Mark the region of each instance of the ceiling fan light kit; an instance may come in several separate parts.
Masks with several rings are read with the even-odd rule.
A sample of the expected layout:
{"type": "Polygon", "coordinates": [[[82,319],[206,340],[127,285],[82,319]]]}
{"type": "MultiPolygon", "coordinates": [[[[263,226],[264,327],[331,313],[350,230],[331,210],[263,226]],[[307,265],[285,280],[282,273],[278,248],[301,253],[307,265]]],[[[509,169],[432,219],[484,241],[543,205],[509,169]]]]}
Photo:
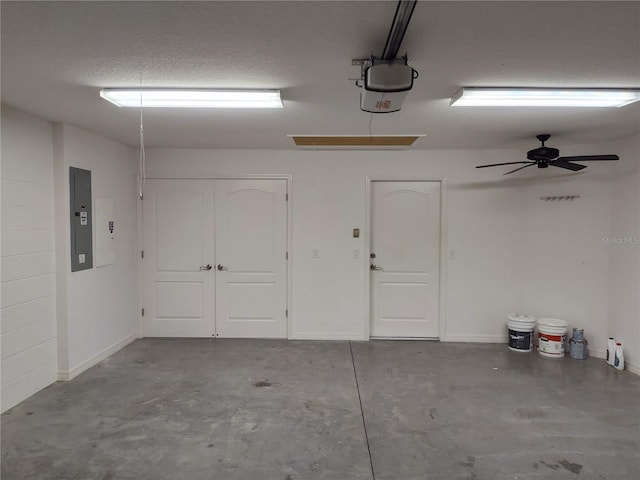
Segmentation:
{"type": "Polygon", "coordinates": [[[120,107],[149,108],[283,108],[279,90],[260,89],[256,90],[232,89],[206,89],[172,88],[104,88],[99,92],[102,98],[120,107]]]}
{"type": "Polygon", "coordinates": [[[620,89],[598,88],[587,89],[563,88],[509,88],[493,87],[489,88],[475,87],[463,87],[451,99],[450,106],[485,107],[580,107],[603,108],[622,107],[640,100],[640,89],[620,89]]]}

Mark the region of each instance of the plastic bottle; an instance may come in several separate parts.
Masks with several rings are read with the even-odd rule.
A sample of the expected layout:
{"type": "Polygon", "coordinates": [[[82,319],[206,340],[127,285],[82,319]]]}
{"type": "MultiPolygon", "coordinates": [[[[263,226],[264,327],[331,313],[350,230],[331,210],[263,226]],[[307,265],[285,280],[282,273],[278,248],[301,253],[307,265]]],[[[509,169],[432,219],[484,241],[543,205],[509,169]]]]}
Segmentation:
{"type": "Polygon", "coordinates": [[[624,357],[622,344],[619,342],[616,343],[614,358],[614,367],[619,370],[624,370],[624,357]]]}
{"type": "Polygon", "coordinates": [[[614,339],[614,337],[609,337],[607,342],[606,363],[613,366],[614,364],[615,349],[616,343],[614,339]]]}

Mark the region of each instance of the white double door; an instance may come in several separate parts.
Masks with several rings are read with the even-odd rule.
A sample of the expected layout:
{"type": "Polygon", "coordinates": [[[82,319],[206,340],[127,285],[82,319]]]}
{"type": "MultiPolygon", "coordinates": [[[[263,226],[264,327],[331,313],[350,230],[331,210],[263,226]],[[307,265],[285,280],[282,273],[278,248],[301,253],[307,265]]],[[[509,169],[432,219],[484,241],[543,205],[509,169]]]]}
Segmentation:
{"type": "Polygon", "coordinates": [[[287,210],[285,180],[187,180],[146,180],[143,204],[144,257],[143,261],[143,336],[154,337],[204,337],[287,338],[286,312],[287,210]]]}
{"type": "Polygon", "coordinates": [[[370,261],[371,311],[371,337],[418,338],[437,338],[439,334],[439,269],[440,247],[440,203],[441,193],[440,182],[376,181],[371,183],[371,257],[370,261]]]}

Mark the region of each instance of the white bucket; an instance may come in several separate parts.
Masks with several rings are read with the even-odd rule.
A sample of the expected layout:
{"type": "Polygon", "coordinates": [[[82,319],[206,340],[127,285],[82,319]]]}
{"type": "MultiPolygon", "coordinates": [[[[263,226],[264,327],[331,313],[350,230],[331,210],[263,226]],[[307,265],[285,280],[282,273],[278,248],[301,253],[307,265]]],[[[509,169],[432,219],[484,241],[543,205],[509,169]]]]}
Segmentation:
{"type": "Polygon", "coordinates": [[[563,320],[552,318],[542,318],[538,320],[538,350],[541,355],[552,358],[563,358],[565,354],[565,350],[567,327],[568,323],[563,320]]]}
{"type": "Polygon", "coordinates": [[[533,347],[533,333],[535,325],[535,318],[531,316],[518,314],[511,314],[507,316],[508,321],[507,324],[509,340],[509,349],[513,351],[522,352],[530,352],[533,347]]]}

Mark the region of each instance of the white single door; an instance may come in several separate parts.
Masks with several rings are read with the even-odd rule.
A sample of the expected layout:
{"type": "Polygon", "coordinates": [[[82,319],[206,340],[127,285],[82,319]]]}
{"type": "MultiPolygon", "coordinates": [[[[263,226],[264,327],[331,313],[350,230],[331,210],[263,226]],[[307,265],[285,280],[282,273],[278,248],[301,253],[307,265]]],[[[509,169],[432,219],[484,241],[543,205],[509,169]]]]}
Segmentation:
{"type": "Polygon", "coordinates": [[[439,263],[440,241],[440,182],[427,182],[377,181],[371,183],[371,301],[372,320],[371,325],[371,337],[437,338],[439,334],[439,263]]]}
{"type": "Polygon", "coordinates": [[[154,337],[195,337],[212,336],[214,332],[214,292],[215,272],[206,265],[214,265],[214,199],[213,182],[205,180],[167,180],[146,180],[143,202],[143,226],[144,244],[143,279],[144,335],[154,337]]]}
{"type": "Polygon", "coordinates": [[[286,318],[287,213],[286,200],[287,186],[285,180],[216,180],[215,192],[216,228],[216,326],[219,337],[287,338],[286,318]]]}

